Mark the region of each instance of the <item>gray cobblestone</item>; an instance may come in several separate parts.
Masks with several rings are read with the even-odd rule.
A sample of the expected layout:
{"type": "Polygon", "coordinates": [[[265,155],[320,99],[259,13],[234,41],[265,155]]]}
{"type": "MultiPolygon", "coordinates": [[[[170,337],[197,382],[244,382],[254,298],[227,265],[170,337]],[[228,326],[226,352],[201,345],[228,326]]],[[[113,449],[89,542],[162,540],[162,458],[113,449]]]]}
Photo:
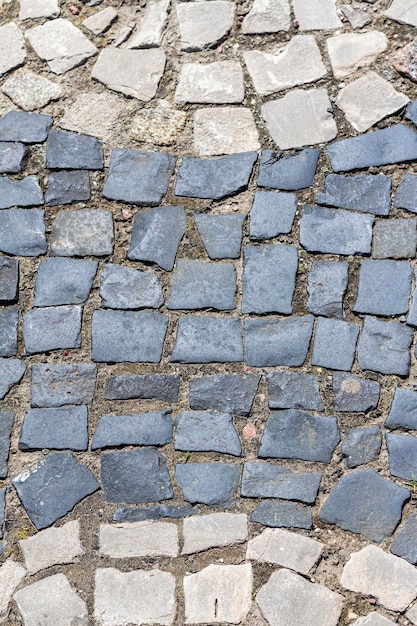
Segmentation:
{"type": "Polygon", "coordinates": [[[48,449],[63,450],[67,449],[74,450],[88,450],[88,412],[85,406],[74,407],[35,409],[30,409],[26,411],[19,441],[19,450],[37,450],[48,449]]]}
{"type": "Polygon", "coordinates": [[[161,411],[129,415],[103,415],[100,420],[94,434],[91,446],[91,450],[101,449],[109,447],[117,447],[123,445],[144,445],[161,446],[170,443],[172,439],[173,428],[172,419],[172,411],[169,409],[161,411]]]}

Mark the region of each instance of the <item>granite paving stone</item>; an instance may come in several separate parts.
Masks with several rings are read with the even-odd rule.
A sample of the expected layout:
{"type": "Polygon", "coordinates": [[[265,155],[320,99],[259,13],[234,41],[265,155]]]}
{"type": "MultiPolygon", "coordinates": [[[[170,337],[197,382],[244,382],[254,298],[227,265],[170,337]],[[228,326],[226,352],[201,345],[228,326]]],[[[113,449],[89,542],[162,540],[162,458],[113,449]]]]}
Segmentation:
{"type": "Polygon", "coordinates": [[[407,262],[402,262],[390,260],[363,260],[360,269],[357,295],[353,310],[357,312],[388,316],[399,315],[408,312],[411,284],[411,265],[407,262]]]}
{"type": "Polygon", "coordinates": [[[20,500],[28,515],[37,530],[45,528],[49,526],[72,510],[76,504],[99,489],[99,484],[91,471],[86,465],[79,462],[71,452],[52,452],[37,462],[29,469],[12,478],[12,483],[16,490],[20,500]]]}
{"type": "Polygon", "coordinates": [[[0,142],[0,173],[4,174],[17,173],[21,172],[26,166],[29,156],[29,150],[24,144],[17,142],[0,142]]]}
{"type": "Polygon", "coordinates": [[[270,408],[277,409],[306,409],[320,412],[324,410],[324,406],[320,394],[318,382],[315,376],[301,372],[295,372],[288,370],[280,370],[282,371],[266,372],[266,378],[268,393],[268,404],[270,408]]]}
{"type": "Polygon", "coordinates": [[[98,12],[93,14],[87,18],[82,22],[83,27],[95,35],[100,35],[107,31],[116,19],[117,19],[118,15],[117,11],[112,7],[108,7],[98,12]]]}
{"type": "Polygon", "coordinates": [[[161,284],[158,276],[154,273],[147,272],[115,264],[107,264],[102,269],[100,281],[100,296],[104,307],[120,309],[158,308],[164,303],[164,299],[161,284]]]}
{"type": "MultiPolygon", "coordinates": [[[[6,494],[6,487],[3,487],[0,491],[0,540],[3,536],[3,529],[5,517],[6,494]]],[[[1,615],[1,593],[0,595],[0,617],[1,615]]],[[[1,578],[1,568],[0,570],[0,580],[1,578]]]]}
{"type": "Polygon", "coordinates": [[[66,305],[64,306],[38,308],[32,309],[23,315],[23,337],[26,354],[32,354],[59,349],[69,349],[81,347],[81,338],[82,306],[76,305],[66,305]]]}
{"type": "Polygon", "coordinates": [[[66,171],[52,172],[49,178],[45,198],[45,202],[46,206],[53,206],[83,202],[90,200],[91,194],[89,172],[82,170],[75,170],[73,171],[66,171]]]}
{"type": "Polygon", "coordinates": [[[104,168],[103,154],[103,150],[100,142],[96,138],[67,131],[51,130],[49,133],[46,148],[46,159],[47,167],[51,169],[100,170],[104,168]]]}
{"type": "Polygon", "coordinates": [[[43,307],[61,305],[81,304],[85,302],[90,294],[93,282],[97,271],[98,265],[98,261],[81,260],[71,259],[63,257],[42,259],[38,268],[34,293],[35,293],[34,304],[35,307],[43,307]]]}
{"type": "Polygon", "coordinates": [[[53,449],[58,450],[88,450],[88,412],[86,406],[38,409],[30,409],[26,411],[19,440],[19,449],[24,451],[31,450],[53,449]]]}
{"type": "Polygon", "coordinates": [[[391,199],[391,177],[383,175],[374,175],[360,174],[352,176],[344,176],[336,174],[331,174],[326,177],[323,191],[316,194],[315,201],[319,204],[385,216],[389,215],[391,199]]]}
{"type": "Polygon", "coordinates": [[[95,209],[82,209],[73,211],[60,210],[57,214],[52,225],[51,243],[50,254],[54,256],[107,256],[113,253],[114,232],[113,227],[113,218],[111,210],[95,209]]]}
{"type": "Polygon", "coordinates": [[[165,556],[176,557],[179,552],[178,529],[174,523],[145,520],[147,521],[112,524],[100,524],[100,556],[108,556],[112,558],[153,557],[165,556]]]}
{"type": "Polygon", "coordinates": [[[362,215],[348,211],[329,209],[307,204],[303,207],[302,216],[300,222],[300,244],[310,252],[318,252],[343,255],[369,254],[371,252],[372,230],[374,222],[374,217],[370,215],[362,215]]]}
{"type": "Polygon", "coordinates": [[[409,24],[413,26],[417,26],[417,11],[416,6],[414,0],[394,0],[386,12],[385,13],[388,18],[392,19],[404,24],[409,24]]]}
{"type": "Polygon", "coordinates": [[[21,111],[12,110],[2,117],[0,121],[0,141],[19,142],[30,144],[42,143],[46,140],[50,129],[53,123],[53,119],[51,116],[37,113],[29,113],[21,111]]]}
{"type": "Polygon", "coordinates": [[[363,370],[369,370],[386,374],[395,374],[400,376],[404,376],[408,375],[410,364],[410,349],[413,337],[412,329],[398,322],[390,321],[382,321],[369,316],[365,316],[364,323],[360,336],[358,344],[357,356],[359,365],[363,370]]]}
{"type": "Polygon", "coordinates": [[[118,508],[112,517],[112,521],[123,522],[128,522],[143,521],[147,519],[153,519],[172,518],[176,519],[186,517],[192,515],[197,515],[201,512],[197,507],[193,507],[189,505],[155,505],[157,506],[145,507],[122,507],[118,508]]]}
{"type": "Polygon", "coordinates": [[[291,232],[297,208],[297,198],[295,194],[289,193],[284,193],[256,191],[254,196],[254,200],[250,212],[250,239],[268,239],[273,238],[281,234],[288,234],[291,232]]]}
{"type": "Polygon", "coordinates": [[[16,562],[10,557],[0,566],[0,617],[4,620],[5,616],[7,618],[8,605],[16,588],[20,585],[26,574],[26,570],[21,564],[16,562]]]}
{"type": "Polygon", "coordinates": [[[106,501],[114,503],[150,503],[173,498],[173,491],[165,456],[153,447],[121,451],[105,452],[101,453],[101,479],[106,501]]]}
{"type": "Polygon", "coordinates": [[[185,126],[187,118],[186,112],[172,108],[167,100],[160,100],[160,106],[141,109],[134,117],[130,131],[132,138],[140,142],[153,143],[159,146],[169,146],[176,143],[185,126]]]}
{"type": "Polygon", "coordinates": [[[241,492],[242,497],[259,498],[278,498],[288,500],[296,500],[308,504],[314,504],[317,496],[322,476],[321,473],[301,472],[295,472],[288,468],[279,466],[264,462],[245,462],[243,470],[241,492]]]}
{"type": "Polygon", "coordinates": [[[225,39],[233,25],[235,11],[235,7],[234,3],[223,0],[214,0],[208,4],[179,3],[176,8],[179,25],[181,44],[181,50],[188,52],[195,52],[215,47],[225,39]]]}
{"type": "Polygon", "coordinates": [[[28,176],[20,180],[14,180],[3,175],[0,179],[0,209],[7,209],[14,206],[21,207],[39,206],[39,205],[43,204],[43,194],[39,184],[39,179],[34,176],[28,176]]]}
{"type": "Polygon", "coordinates": [[[411,513],[407,518],[404,525],[390,546],[390,551],[394,554],[405,559],[415,565],[417,561],[417,515],[416,513],[411,513]]]}
{"type": "Polygon", "coordinates": [[[4,399],[4,398],[13,386],[20,382],[26,370],[26,365],[23,361],[18,359],[0,358],[0,400],[4,399]]]}
{"type": "Polygon", "coordinates": [[[127,45],[128,49],[145,48],[150,48],[159,47],[161,44],[163,32],[168,21],[168,12],[170,5],[170,0],[158,0],[147,4],[140,23],[139,28],[127,45]]]}
{"type": "Polygon", "coordinates": [[[366,379],[341,372],[334,372],[332,381],[333,397],[332,402],[334,410],[342,412],[366,412],[376,408],[378,404],[380,393],[380,384],[366,379]]]}
{"type": "Polygon", "coordinates": [[[341,27],[342,23],[339,18],[336,11],[336,5],[335,0],[293,0],[293,8],[300,30],[329,30],[341,27]]]}
{"type": "Polygon", "coordinates": [[[377,259],[384,259],[389,258],[398,259],[413,258],[416,256],[417,236],[417,220],[412,218],[404,219],[400,218],[375,222],[373,236],[373,257],[377,259]]]}
{"type": "Polygon", "coordinates": [[[142,399],[159,400],[165,402],[174,404],[178,402],[180,380],[178,375],[146,374],[139,374],[135,375],[126,375],[114,376],[107,378],[105,382],[104,397],[107,400],[122,399],[142,399]]]}
{"type": "Polygon", "coordinates": [[[316,149],[307,148],[302,150],[297,151],[293,154],[286,154],[279,156],[272,150],[266,149],[261,151],[261,159],[259,169],[258,186],[289,191],[306,188],[313,184],[320,150],[316,149]]]}
{"type": "Polygon", "coordinates": [[[184,500],[192,504],[199,503],[205,504],[209,506],[216,506],[228,509],[234,508],[235,504],[234,496],[237,490],[240,477],[240,466],[218,462],[212,463],[208,462],[198,463],[192,463],[189,462],[175,465],[175,479],[182,492],[184,500]]]}
{"type": "Polygon", "coordinates": [[[182,411],[176,417],[175,442],[175,449],[184,451],[217,452],[238,456],[241,455],[242,449],[238,434],[233,423],[232,415],[228,413],[213,411],[182,411]]]}
{"type": "Polygon", "coordinates": [[[8,471],[8,460],[10,445],[10,440],[15,418],[15,412],[5,408],[0,410],[0,478],[3,479],[7,477],[8,471]]]}
{"type": "Polygon", "coordinates": [[[312,365],[319,366],[335,370],[351,370],[354,361],[356,345],[359,332],[359,326],[352,322],[322,317],[317,318],[311,361],[312,365]]]}
{"type": "Polygon", "coordinates": [[[255,509],[250,516],[250,520],[269,527],[278,528],[292,528],[311,529],[313,524],[311,509],[298,503],[294,502],[268,501],[262,501],[255,509]]]}
{"type": "Polygon", "coordinates": [[[16,356],[17,352],[18,319],[19,316],[18,307],[6,307],[4,308],[0,308],[0,357],[7,357],[16,356]]]}
{"type": "Polygon", "coordinates": [[[406,209],[413,213],[417,213],[417,175],[406,172],[399,186],[398,186],[396,194],[394,198],[394,207],[406,209]]]}
{"type": "Polygon", "coordinates": [[[62,363],[40,364],[32,364],[31,383],[31,406],[43,408],[52,407],[58,407],[70,404],[76,405],[87,404],[91,404],[94,395],[96,384],[96,365],[89,363],[76,363],[70,364],[62,363]]]}
{"type": "Polygon", "coordinates": [[[60,12],[58,4],[58,0],[20,0],[19,20],[22,21],[29,19],[46,18],[55,18],[59,16],[60,12]]]}
{"type": "Polygon", "coordinates": [[[218,61],[211,63],[184,63],[181,68],[178,84],[175,94],[175,102],[178,104],[193,103],[200,104],[226,104],[241,103],[244,98],[244,91],[243,72],[240,64],[234,61],[218,61]]]}
{"type": "Polygon", "coordinates": [[[82,92],[74,98],[74,102],[65,106],[64,111],[64,115],[59,123],[62,128],[84,134],[91,135],[103,140],[107,140],[129,112],[130,108],[121,98],[109,92],[100,93],[88,92],[82,92]]]}
{"type": "Polygon", "coordinates": [[[108,311],[97,310],[93,312],[92,325],[92,360],[98,362],[146,362],[157,363],[161,360],[164,342],[168,324],[168,316],[157,312],[142,312],[107,310],[108,311]],[[111,334],[107,331],[111,328],[111,334]]]}
{"type": "Polygon", "coordinates": [[[411,498],[409,490],[384,478],[370,468],[356,470],[350,474],[343,476],[332,490],[321,510],[319,516],[322,522],[336,525],[340,528],[363,535],[374,542],[379,543],[392,535],[400,520],[403,504],[411,498]]]}
{"type": "Polygon", "coordinates": [[[181,554],[190,554],[207,550],[214,547],[226,547],[245,542],[248,537],[248,520],[246,514],[238,514],[223,512],[212,514],[185,518],[183,524],[184,545],[181,554]]]}
{"type": "Polygon", "coordinates": [[[239,153],[243,153],[260,149],[258,130],[252,113],[249,109],[242,107],[214,107],[197,109],[194,114],[193,130],[194,134],[194,150],[200,157],[239,153]]]}
{"type": "Polygon", "coordinates": [[[243,225],[246,218],[246,214],[222,214],[218,215],[194,213],[194,220],[199,234],[210,259],[239,258],[240,254],[243,234],[243,225]]]}
{"type": "Polygon", "coordinates": [[[32,536],[19,541],[19,545],[23,554],[25,566],[29,574],[34,574],[51,566],[69,563],[73,563],[77,557],[84,553],[83,547],[80,541],[80,525],[78,520],[68,522],[59,528],[49,528],[39,532],[32,536]]]}
{"type": "Polygon", "coordinates": [[[254,0],[250,10],[245,16],[242,23],[242,30],[243,34],[254,34],[273,33],[283,31],[288,31],[290,28],[290,9],[288,0],[254,0]]]}
{"type": "Polygon", "coordinates": [[[385,422],[385,426],[390,429],[401,428],[408,430],[417,430],[417,392],[406,388],[396,387],[393,399],[388,416],[385,422]]]}
{"type": "Polygon", "coordinates": [[[243,355],[242,332],[240,320],[236,318],[223,318],[211,316],[181,316],[179,320],[175,344],[171,356],[171,361],[183,363],[209,363],[213,362],[222,363],[243,361],[243,355]]]}
{"type": "MultiPolygon", "coordinates": [[[[391,64],[398,72],[411,81],[416,82],[417,75],[416,70],[417,43],[415,39],[403,47],[399,48],[391,59],[391,64]]],[[[409,119],[408,115],[406,119],[409,119]]]]}
{"type": "Polygon", "coordinates": [[[328,38],[326,44],[334,76],[338,79],[350,76],[357,70],[374,62],[380,54],[386,50],[388,46],[388,40],[385,34],[379,31],[371,31],[364,33],[342,33],[332,37],[328,38]]]}
{"type": "Polygon", "coordinates": [[[308,297],[306,308],[310,313],[325,317],[343,319],[343,300],[348,284],[348,263],[341,261],[314,261],[309,272],[307,285],[308,297]]]}
{"type": "Polygon", "coordinates": [[[232,310],[236,308],[235,296],[236,290],[236,270],[233,263],[211,263],[195,259],[179,259],[176,264],[175,269],[170,278],[169,285],[170,294],[167,303],[168,309],[196,309],[209,308],[221,311],[226,310],[232,310]]]}
{"type": "Polygon", "coordinates": [[[0,304],[12,303],[18,300],[19,282],[19,261],[16,259],[9,258],[5,256],[0,256],[0,304]]]}
{"type": "Polygon", "coordinates": [[[0,29],[0,77],[12,70],[20,66],[25,62],[26,56],[26,49],[23,35],[16,23],[12,21],[1,26],[0,29]]]}
{"type": "Polygon", "coordinates": [[[197,378],[191,378],[189,382],[189,398],[190,408],[196,410],[204,410],[211,409],[242,416],[248,416],[250,412],[259,385],[260,377],[250,373],[243,376],[228,374],[222,374],[197,378]]]}
{"type": "Polygon", "coordinates": [[[412,481],[417,474],[417,438],[410,435],[400,435],[392,433],[387,433],[386,437],[389,459],[390,475],[412,481]]]}
{"type": "Polygon", "coordinates": [[[1,91],[7,95],[16,105],[25,111],[34,111],[42,108],[52,101],[57,100],[65,94],[64,90],[59,84],[55,83],[44,77],[23,69],[13,74],[5,81],[1,87],[1,91]]]}
{"type": "Polygon", "coordinates": [[[105,415],[101,416],[93,437],[91,448],[93,450],[102,448],[135,445],[144,445],[161,446],[171,442],[173,429],[171,408],[166,410],[129,415],[105,415]]]}
{"type": "Polygon", "coordinates": [[[314,416],[305,411],[293,409],[271,411],[266,424],[259,449],[258,456],[262,458],[278,458],[297,459],[330,463],[335,449],[340,440],[340,435],[336,417],[314,416]]]}
{"type": "Polygon", "coordinates": [[[346,460],[347,467],[351,468],[363,465],[377,459],[380,452],[382,441],[381,429],[377,426],[369,426],[371,427],[359,428],[347,431],[342,443],[342,453],[346,460]]]}
{"type": "Polygon", "coordinates": [[[286,319],[249,319],[244,321],[245,341],[245,358],[247,365],[257,367],[273,367],[280,366],[297,367],[302,365],[306,358],[309,347],[313,329],[314,317],[310,315],[303,316],[292,316],[286,319]]]}

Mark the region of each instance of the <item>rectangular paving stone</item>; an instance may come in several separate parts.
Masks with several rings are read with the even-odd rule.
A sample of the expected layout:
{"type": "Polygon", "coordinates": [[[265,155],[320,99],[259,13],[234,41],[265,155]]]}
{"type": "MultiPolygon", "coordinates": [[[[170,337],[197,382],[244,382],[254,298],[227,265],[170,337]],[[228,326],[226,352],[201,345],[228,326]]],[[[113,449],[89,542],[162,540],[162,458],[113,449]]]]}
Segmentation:
{"type": "Polygon", "coordinates": [[[193,103],[202,104],[219,104],[242,103],[244,96],[244,92],[243,73],[240,64],[234,61],[219,61],[211,63],[184,63],[181,68],[177,88],[175,94],[175,102],[178,104],[193,103]]]}
{"type": "Polygon", "coordinates": [[[100,280],[100,295],[104,307],[119,309],[159,308],[164,302],[162,287],[158,275],[154,273],[137,270],[132,268],[114,264],[105,264],[102,270],[100,280]]]}
{"type": "Polygon", "coordinates": [[[107,7],[83,20],[82,25],[94,35],[100,35],[107,31],[116,19],[117,19],[118,15],[117,11],[112,7],[107,7]]]}
{"type": "Polygon", "coordinates": [[[366,412],[377,407],[380,394],[380,385],[375,382],[366,379],[341,372],[334,372],[332,384],[333,388],[333,406],[336,411],[347,412],[366,412]]]}
{"type": "Polygon", "coordinates": [[[240,477],[240,466],[234,464],[217,462],[193,463],[175,464],[175,479],[179,487],[182,491],[184,500],[193,504],[198,503],[229,509],[234,508],[235,504],[234,496],[237,490],[240,477]]]}
{"type": "Polygon", "coordinates": [[[196,309],[211,308],[217,310],[232,310],[236,308],[235,296],[236,290],[236,270],[233,263],[218,263],[208,262],[196,259],[178,259],[174,272],[170,275],[169,288],[169,297],[167,303],[167,309],[196,309]]]}
{"type": "Polygon", "coordinates": [[[417,213],[417,175],[406,172],[403,177],[402,181],[398,187],[394,198],[394,202],[393,206],[396,208],[402,208],[414,213],[417,213]]]}
{"type": "Polygon", "coordinates": [[[278,528],[282,527],[291,528],[311,529],[313,524],[311,509],[296,502],[264,501],[259,504],[250,516],[250,520],[269,527],[278,528]]]}
{"type": "Polygon", "coordinates": [[[93,437],[91,448],[93,450],[101,448],[114,447],[133,445],[146,445],[161,446],[171,442],[173,433],[172,412],[171,408],[162,411],[128,415],[105,415],[101,416],[93,437]]]}
{"type": "Polygon", "coordinates": [[[417,438],[411,435],[403,435],[392,433],[386,433],[386,440],[388,451],[390,472],[391,476],[399,477],[409,481],[413,481],[417,470],[417,438]]]}
{"type": "Polygon", "coordinates": [[[348,263],[341,261],[316,261],[312,263],[308,278],[307,290],[309,295],[306,307],[310,313],[326,317],[333,317],[339,319],[343,319],[343,300],[348,283],[348,263]]]}
{"type": "Polygon", "coordinates": [[[312,365],[314,365],[336,370],[351,370],[354,359],[357,340],[359,333],[359,326],[353,323],[342,320],[336,320],[328,318],[318,317],[316,325],[313,348],[311,360],[312,365]]]}
{"type": "Polygon", "coordinates": [[[104,168],[103,151],[100,141],[96,138],[67,131],[51,130],[49,133],[46,148],[46,163],[48,168],[53,169],[94,170],[101,170],[104,168]]]}
{"type": "Polygon", "coordinates": [[[392,316],[407,313],[409,305],[412,269],[410,263],[390,260],[363,260],[360,270],[357,296],[353,309],[356,312],[387,316],[392,316]]]}
{"type": "Polygon", "coordinates": [[[348,177],[335,174],[331,174],[326,177],[323,191],[316,194],[316,203],[340,208],[353,210],[370,213],[377,215],[389,215],[390,209],[391,177],[380,175],[365,175],[361,174],[348,177]]]}
{"type": "Polygon", "coordinates": [[[22,65],[26,58],[26,49],[23,35],[19,28],[15,22],[10,22],[3,25],[0,29],[0,76],[2,76],[11,70],[22,65]]]}
{"type": "Polygon", "coordinates": [[[219,318],[211,316],[180,316],[178,323],[177,335],[170,361],[184,363],[239,362],[243,361],[243,355],[242,332],[240,320],[236,318],[219,318]]]}
{"type": "Polygon", "coordinates": [[[104,398],[107,400],[122,399],[143,399],[158,400],[174,404],[178,402],[179,390],[179,376],[175,375],[149,374],[139,374],[137,375],[124,375],[108,377],[105,382],[104,398]]]}
{"type": "Polygon", "coordinates": [[[356,467],[370,462],[378,458],[381,449],[382,439],[381,429],[377,426],[369,426],[371,427],[353,429],[346,432],[342,444],[342,453],[346,460],[346,464],[348,468],[356,467]]]}
{"type": "Polygon", "coordinates": [[[178,528],[175,523],[160,521],[147,521],[112,524],[101,524],[99,538],[100,544],[99,555],[115,558],[150,557],[154,558],[163,556],[174,557],[178,556],[179,550],[178,528]]]}
{"type": "Polygon", "coordinates": [[[302,535],[278,529],[274,530],[266,529],[259,535],[249,541],[246,554],[246,558],[250,560],[269,563],[283,567],[289,568],[307,576],[311,570],[318,562],[322,554],[325,545],[302,535]]]}
{"type": "Polygon", "coordinates": [[[268,393],[268,404],[270,408],[291,408],[312,410],[320,412],[324,410],[324,406],[321,397],[317,379],[312,375],[301,372],[296,372],[285,370],[270,372],[266,372],[266,378],[268,393]]]}
{"type": "Polygon", "coordinates": [[[215,411],[182,411],[176,417],[175,440],[175,450],[206,452],[218,452],[228,454],[235,456],[240,456],[242,451],[240,440],[232,420],[232,415],[228,413],[215,411]]]}
{"type": "Polygon", "coordinates": [[[241,490],[241,496],[253,498],[278,498],[288,500],[295,500],[310,504],[314,504],[318,493],[322,475],[321,473],[301,472],[296,472],[284,467],[273,465],[272,463],[252,462],[245,462],[243,472],[241,490]]]}
{"type": "Polygon", "coordinates": [[[296,212],[297,204],[297,199],[296,194],[259,191],[256,191],[250,213],[250,239],[268,239],[273,238],[281,234],[287,234],[291,232],[296,212]]]}
{"type": "Polygon", "coordinates": [[[372,256],[377,259],[382,259],[391,258],[396,259],[413,258],[416,256],[417,238],[417,221],[415,218],[401,219],[382,220],[375,223],[373,237],[373,249],[372,256]]]}
{"type": "Polygon", "coordinates": [[[408,430],[417,430],[417,392],[411,389],[397,387],[395,390],[394,396],[388,416],[385,422],[385,426],[388,428],[402,428],[408,430]]]}
{"type": "Polygon", "coordinates": [[[82,209],[75,211],[60,210],[56,216],[52,225],[51,246],[50,250],[51,256],[107,256],[113,253],[114,232],[112,211],[97,209],[82,209]]]}
{"type": "Polygon", "coordinates": [[[59,407],[68,404],[80,405],[81,404],[91,404],[94,395],[96,384],[96,365],[88,363],[75,363],[73,364],[54,363],[50,364],[33,364],[31,378],[31,407],[59,407]]]}
{"type": "Polygon", "coordinates": [[[63,257],[53,257],[41,260],[36,276],[34,306],[39,307],[73,304],[81,304],[85,302],[89,296],[98,266],[98,261],[80,260],[70,259],[63,257]]]}
{"type": "Polygon", "coordinates": [[[19,545],[24,557],[25,566],[29,574],[34,574],[51,566],[69,563],[73,563],[77,557],[84,553],[79,537],[80,531],[78,520],[68,522],[59,528],[51,528],[41,531],[30,537],[19,541],[19,545]]]}
{"type": "Polygon", "coordinates": [[[27,148],[24,144],[17,142],[4,142],[0,141],[0,173],[4,174],[17,173],[21,172],[26,165],[29,157],[29,152],[27,148]]]}
{"type": "Polygon", "coordinates": [[[293,154],[285,154],[280,157],[272,150],[262,150],[261,155],[261,160],[259,169],[258,186],[291,191],[310,187],[313,183],[319,156],[319,150],[306,148],[297,151],[293,154]]]}
{"type": "Polygon", "coordinates": [[[30,409],[26,411],[19,441],[19,450],[37,450],[48,449],[63,450],[67,449],[74,450],[88,450],[88,412],[86,406],[73,407],[37,409],[30,409]]]}
{"type": "Polygon", "coordinates": [[[51,116],[37,113],[29,113],[21,111],[13,110],[2,117],[0,121],[0,141],[22,142],[30,144],[41,143],[45,141],[48,135],[49,130],[53,123],[53,119],[51,116]]]}
{"type": "Polygon", "coordinates": [[[13,411],[6,409],[0,409],[0,479],[5,479],[8,474],[8,460],[10,445],[10,440],[15,418],[15,414],[13,411]]]}
{"type": "Polygon", "coordinates": [[[386,374],[395,374],[401,376],[408,376],[410,365],[410,349],[413,337],[413,333],[412,329],[398,322],[392,321],[382,321],[369,316],[365,316],[364,323],[359,339],[357,356],[360,367],[364,370],[369,370],[386,374]]]}
{"type": "Polygon", "coordinates": [[[43,204],[43,194],[39,184],[39,179],[34,176],[28,176],[20,180],[13,180],[5,176],[0,176],[0,209],[7,209],[11,207],[23,207],[38,206],[43,204]]]}
{"type": "Polygon", "coordinates": [[[205,551],[211,548],[218,547],[217,548],[230,546],[245,542],[248,537],[248,517],[244,514],[239,514],[222,512],[207,515],[195,516],[184,519],[183,525],[184,545],[181,554],[190,554],[205,551]]]}
{"type": "Polygon", "coordinates": [[[27,354],[33,354],[43,352],[48,352],[52,350],[79,348],[81,344],[82,307],[78,305],[66,305],[66,306],[38,308],[32,309],[23,315],[23,337],[25,348],[27,354]]]}
{"type": "Polygon", "coordinates": [[[72,171],[52,172],[49,177],[47,190],[45,196],[45,202],[46,206],[54,206],[89,201],[91,196],[89,172],[82,170],[76,170],[72,171]]]}
{"type": "Polygon", "coordinates": [[[118,508],[112,517],[112,521],[123,522],[128,522],[143,521],[147,519],[153,519],[172,518],[177,519],[186,517],[192,515],[197,515],[201,512],[197,507],[193,507],[189,505],[155,505],[157,506],[123,507],[118,508]]]}
{"type": "Polygon", "coordinates": [[[15,356],[17,352],[18,322],[19,313],[17,307],[6,307],[4,308],[0,308],[0,357],[6,357],[15,356]]]}
{"type": "Polygon", "coordinates": [[[243,225],[246,218],[246,214],[225,214],[215,215],[194,213],[194,220],[198,231],[208,255],[210,259],[240,258],[243,231],[243,225]]]}
{"type": "Polygon", "coordinates": [[[11,303],[17,301],[18,297],[19,275],[19,261],[16,259],[12,259],[5,256],[0,256],[0,304],[11,303]]]}
{"type": "Polygon", "coordinates": [[[250,374],[245,376],[231,375],[220,375],[206,376],[199,378],[192,378],[189,382],[189,401],[191,409],[198,410],[213,409],[243,416],[249,415],[261,377],[250,374]]]}
{"type": "Polygon", "coordinates": [[[45,253],[47,249],[45,233],[44,210],[34,209],[27,209],[23,210],[15,209],[7,209],[0,212],[0,251],[9,254],[19,256],[32,256],[36,257],[45,253]]]}

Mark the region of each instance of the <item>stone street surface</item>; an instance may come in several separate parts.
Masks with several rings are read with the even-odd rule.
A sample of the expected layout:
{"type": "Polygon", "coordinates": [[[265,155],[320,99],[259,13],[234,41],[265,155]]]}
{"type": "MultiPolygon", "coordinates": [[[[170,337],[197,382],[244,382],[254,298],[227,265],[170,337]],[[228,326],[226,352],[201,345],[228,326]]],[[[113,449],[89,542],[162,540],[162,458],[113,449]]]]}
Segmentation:
{"type": "Polygon", "coordinates": [[[417,626],[417,0],[0,0],[0,623],[10,626],[109,626],[209,624],[253,626],[417,626]]]}

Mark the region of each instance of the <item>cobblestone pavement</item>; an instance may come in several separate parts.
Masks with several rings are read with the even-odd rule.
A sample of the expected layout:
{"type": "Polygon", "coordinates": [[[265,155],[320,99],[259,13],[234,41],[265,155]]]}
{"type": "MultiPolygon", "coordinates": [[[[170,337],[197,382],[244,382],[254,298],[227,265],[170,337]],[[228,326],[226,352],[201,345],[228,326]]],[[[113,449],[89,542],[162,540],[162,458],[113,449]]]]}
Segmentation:
{"type": "Polygon", "coordinates": [[[137,624],[239,624],[249,626],[360,626],[417,625],[417,404],[416,361],[417,296],[417,4],[416,0],[131,0],[0,0],[0,622],[12,626],[131,626],[137,624]]]}

